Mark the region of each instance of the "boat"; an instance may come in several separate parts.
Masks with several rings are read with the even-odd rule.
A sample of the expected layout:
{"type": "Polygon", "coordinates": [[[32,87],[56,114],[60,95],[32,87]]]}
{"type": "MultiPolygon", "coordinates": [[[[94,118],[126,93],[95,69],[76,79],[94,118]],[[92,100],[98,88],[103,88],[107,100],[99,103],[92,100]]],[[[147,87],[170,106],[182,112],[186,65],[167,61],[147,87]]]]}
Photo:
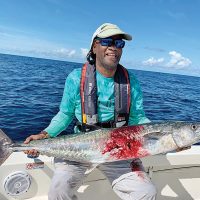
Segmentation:
{"type": "MultiPolygon", "coordinates": [[[[164,155],[159,155],[142,158],[142,161],[146,171],[158,190],[157,198],[159,200],[200,200],[200,191],[199,187],[200,183],[200,145],[193,145],[191,148],[180,152],[171,152],[164,155]]],[[[48,200],[47,196],[54,169],[53,158],[41,155],[37,158],[33,159],[21,152],[13,152],[10,156],[0,167],[0,200],[12,200],[17,199],[22,200],[26,199],[31,200],[48,200]]],[[[120,200],[112,190],[111,186],[104,175],[97,169],[94,169],[83,181],[81,185],[77,189],[77,195],[80,200],[93,200],[95,195],[95,200],[109,199],[110,200],[120,200]]]]}

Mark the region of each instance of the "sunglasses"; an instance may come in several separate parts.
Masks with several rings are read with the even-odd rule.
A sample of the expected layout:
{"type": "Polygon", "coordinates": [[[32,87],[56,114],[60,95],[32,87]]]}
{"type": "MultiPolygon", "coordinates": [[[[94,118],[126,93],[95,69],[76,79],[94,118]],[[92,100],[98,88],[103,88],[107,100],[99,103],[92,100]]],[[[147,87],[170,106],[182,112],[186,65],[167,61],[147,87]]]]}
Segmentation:
{"type": "Polygon", "coordinates": [[[107,38],[96,38],[96,40],[98,40],[101,45],[101,46],[105,46],[109,47],[113,45],[115,45],[116,48],[123,48],[125,45],[125,41],[121,39],[117,39],[107,38]]]}

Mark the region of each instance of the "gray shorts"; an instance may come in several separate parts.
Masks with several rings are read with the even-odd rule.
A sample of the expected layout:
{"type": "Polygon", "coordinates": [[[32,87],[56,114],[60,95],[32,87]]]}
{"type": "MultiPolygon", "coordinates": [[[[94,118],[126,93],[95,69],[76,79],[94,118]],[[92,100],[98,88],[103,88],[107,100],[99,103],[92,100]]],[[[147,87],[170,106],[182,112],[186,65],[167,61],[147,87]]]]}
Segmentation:
{"type": "MultiPolygon", "coordinates": [[[[122,161],[113,162],[100,164],[97,167],[107,178],[111,184],[114,191],[122,200],[156,200],[156,190],[150,179],[144,171],[142,163],[139,158],[134,160],[122,161]]],[[[49,192],[49,200],[77,200],[77,196],[75,194],[75,190],[77,186],[81,184],[83,179],[84,178],[94,169],[93,165],[80,163],[64,160],[59,159],[55,159],[55,170],[49,192]]]]}

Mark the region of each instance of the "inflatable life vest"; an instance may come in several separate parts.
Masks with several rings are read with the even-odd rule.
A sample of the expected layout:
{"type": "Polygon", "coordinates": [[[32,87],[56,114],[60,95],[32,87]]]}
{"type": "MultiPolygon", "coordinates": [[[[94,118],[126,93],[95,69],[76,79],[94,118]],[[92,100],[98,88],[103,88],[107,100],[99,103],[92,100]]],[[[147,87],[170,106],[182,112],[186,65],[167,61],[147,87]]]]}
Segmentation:
{"type": "MultiPolygon", "coordinates": [[[[100,126],[98,125],[109,123],[111,128],[112,127],[117,127],[128,124],[129,113],[130,107],[130,83],[128,71],[122,66],[118,64],[117,69],[114,78],[114,88],[115,104],[114,117],[114,121],[106,122],[98,122],[97,103],[98,99],[97,94],[96,71],[96,67],[95,66],[88,63],[85,63],[82,68],[81,80],[80,85],[81,106],[82,112],[82,125],[81,130],[85,132],[88,127],[96,126],[100,126]]],[[[108,127],[110,126],[105,126],[108,127]]]]}

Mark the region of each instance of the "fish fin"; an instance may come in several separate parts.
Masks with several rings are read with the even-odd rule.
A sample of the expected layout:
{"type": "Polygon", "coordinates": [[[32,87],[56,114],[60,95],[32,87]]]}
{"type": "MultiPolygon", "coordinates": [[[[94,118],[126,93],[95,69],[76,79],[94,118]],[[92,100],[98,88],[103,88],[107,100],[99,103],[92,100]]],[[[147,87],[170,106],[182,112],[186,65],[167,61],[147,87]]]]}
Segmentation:
{"type": "Polygon", "coordinates": [[[100,163],[95,163],[91,165],[91,167],[86,170],[85,175],[86,175],[92,172],[99,164],[100,163]]]}
{"type": "Polygon", "coordinates": [[[12,153],[12,151],[10,151],[7,147],[13,143],[11,139],[0,129],[0,167],[4,162],[12,153]]]}

